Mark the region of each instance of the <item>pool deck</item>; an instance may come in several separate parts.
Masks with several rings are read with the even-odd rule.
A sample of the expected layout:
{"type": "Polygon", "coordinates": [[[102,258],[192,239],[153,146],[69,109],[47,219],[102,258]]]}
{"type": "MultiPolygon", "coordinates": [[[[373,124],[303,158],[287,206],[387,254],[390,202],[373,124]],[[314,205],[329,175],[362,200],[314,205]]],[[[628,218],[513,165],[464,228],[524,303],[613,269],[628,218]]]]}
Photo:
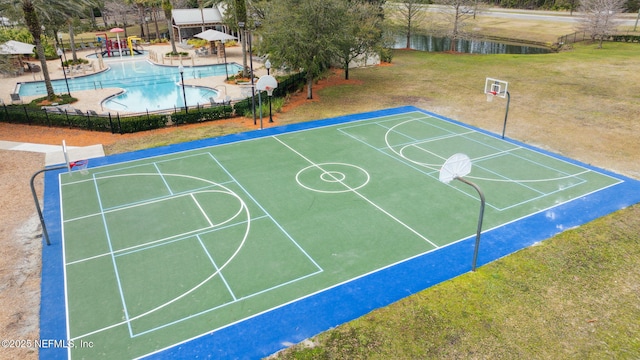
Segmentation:
{"type": "MultiPolygon", "coordinates": [[[[91,90],[73,91],[71,95],[79,100],[70,106],[83,111],[93,110],[99,113],[104,112],[101,106],[102,100],[112,95],[119,93],[123,89],[117,88],[91,90]]],[[[44,80],[43,72],[31,73],[26,72],[21,76],[0,78],[0,99],[6,104],[12,104],[10,94],[15,92],[17,84],[21,82],[38,81],[44,80]]],[[[238,85],[224,84],[225,76],[211,77],[185,80],[185,85],[197,85],[220,89],[223,84],[228,96],[233,100],[244,98],[242,90],[243,86],[238,85]]],[[[223,64],[225,60],[219,59],[216,55],[204,56],[197,56],[194,49],[177,48],[181,52],[189,52],[189,59],[182,59],[182,65],[186,68],[190,66],[223,64]]],[[[93,65],[93,70],[67,75],[69,77],[84,76],[96,72],[101,71],[99,59],[86,57],[95,53],[93,50],[82,50],[76,52],[79,58],[87,58],[93,65]]],[[[46,61],[51,80],[64,79],[64,76],[59,59],[46,61]]],[[[227,47],[227,63],[235,62],[242,65],[242,50],[240,46],[227,47]]],[[[144,50],[156,53],[160,59],[164,53],[171,52],[171,47],[168,43],[160,45],[151,45],[143,46],[144,50]]],[[[254,72],[258,77],[267,73],[263,63],[258,59],[254,57],[253,62],[254,72]]],[[[131,61],[132,57],[123,55],[122,60],[118,56],[104,58],[103,62],[106,67],[112,62],[131,61]]],[[[180,60],[167,61],[156,63],[168,66],[180,66],[180,60]]],[[[44,95],[25,96],[21,99],[26,103],[44,95]]],[[[34,64],[39,64],[38,60],[28,61],[34,64]]],[[[67,58],[71,58],[71,53],[67,52],[67,58]]],[[[144,57],[136,56],[136,61],[144,57]]]]}

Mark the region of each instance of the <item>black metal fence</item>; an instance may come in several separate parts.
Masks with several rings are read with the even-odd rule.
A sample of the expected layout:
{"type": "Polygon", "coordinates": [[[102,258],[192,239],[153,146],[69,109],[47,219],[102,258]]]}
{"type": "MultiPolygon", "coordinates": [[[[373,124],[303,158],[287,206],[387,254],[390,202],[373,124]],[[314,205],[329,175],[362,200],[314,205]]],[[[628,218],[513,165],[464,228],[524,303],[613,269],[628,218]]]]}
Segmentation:
{"type": "Polygon", "coordinates": [[[122,116],[118,113],[114,114],[109,113],[99,114],[92,112],[83,112],[78,110],[59,107],[47,107],[42,109],[29,105],[4,105],[0,111],[0,121],[4,122],[53,127],[64,127],[124,134],[161,128],[171,124],[181,124],[194,123],[229,118],[234,115],[233,105],[228,104],[223,104],[216,106],[190,108],[188,112],[181,109],[176,109],[171,113],[145,113],[122,116]]]}
{"type": "MultiPolygon", "coordinates": [[[[122,116],[118,113],[105,113],[99,114],[93,111],[85,112],[70,107],[58,106],[40,107],[26,104],[22,105],[8,105],[4,104],[0,110],[0,122],[14,123],[55,127],[64,127],[123,134],[156,129],[171,125],[188,124],[229,118],[237,115],[242,116],[252,107],[252,99],[248,98],[234,103],[218,104],[210,106],[198,106],[187,110],[174,108],[173,112],[166,113],[141,113],[122,116]]],[[[273,92],[273,97],[283,97],[290,93],[298,91],[304,86],[306,79],[306,72],[293,74],[280,80],[278,87],[273,92]]]]}
{"type": "Polygon", "coordinates": [[[576,32],[559,37],[557,43],[561,45],[570,44],[578,42],[584,41],[590,38],[586,31],[578,31],[580,32],[576,32]]]}
{"type": "MultiPolygon", "coordinates": [[[[591,34],[586,31],[579,31],[559,37],[557,43],[560,45],[571,44],[584,41],[599,40],[601,38],[592,39],[591,34]]],[[[640,36],[636,34],[620,33],[615,34],[607,35],[601,40],[605,41],[620,42],[629,42],[640,43],[640,36]]]]}

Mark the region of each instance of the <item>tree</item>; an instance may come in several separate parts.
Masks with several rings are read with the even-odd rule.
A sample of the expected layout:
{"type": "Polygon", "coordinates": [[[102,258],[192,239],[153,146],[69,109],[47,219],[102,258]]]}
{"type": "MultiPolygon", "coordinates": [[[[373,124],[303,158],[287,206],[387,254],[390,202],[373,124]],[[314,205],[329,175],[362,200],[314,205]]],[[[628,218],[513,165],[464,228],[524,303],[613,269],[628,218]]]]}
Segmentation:
{"type": "Polygon", "coordinates": [[[178,54],[175,41],[175,37],[172,25],[172,14],[173,6],[171,0],[162,0],[162,8],[164,12],[167,23],[169,34],[170,42],[172,49],[172,54],[178,54]]]}
{"type": "Polygon", "coordinates": [[[448,23],[451,27],[447,34],[451,39],[451,51],[454,51],[458,39],[464,37],[465,33],[465,29],[468,20],[472,19],[477,10],[477,0],[439,0],[438,4],[445,5],[445,10],[443,13],[448,23]]]}
{"type": "Polygon", "coordinates": [[[340,39],[347,30],[343,17],[346,13],[346,2],[342,0],[327,0],[323,1],[311,0],[274,0],[271,7],[265,15],[264,25],[261,33],[262,37],[261,50],[269,54],[269,58],[275,66],[285,66],[295,71],[301,70],[306,72],[307,90],[307,99],[312,99],[312,86],[315,78],[330,67],[332,61],[339,50],[336,40],[340,39]]]}
{"type": "Polygon", "coordinates": [[[134,13],[135,9],[130,3],[126,3],[120,0],[106,0],[105,3],[105,8],[103,14],[104,17],[106,15],[113,19],[115,25],[122,24],[122,26],[125,30],[125,38],[127,35],[126,31],[128,26],[128,15],[134,13]]]}
{"type": "Polygon", "coordinates": [[[75,43],[75,36],[74,31],[76,26],[80,25],[80,16],[85,16],[91,10],[93,5],[95,5],[95,1],[91,0],[77,0],[71,3],[67,3],[64,7],[50,7],[43,17],[43,22],[47,29],[52,29],[52,34],[56,41],[58,40],[56,34],[61,28],[59,27],[63,26],[67,28],[69,34],[70,48],[72,52],[72,58],[75,63],[78,60],[75,43]]]}
{"type": "Polygon", "coordinates": [[[394,9],[397,14],[397,18],[401,19],[406,30],[406,48],[410,48],[411,44],[410,40],[416,26],[426,18],[426,5],[429,0],[403,0],[402,2],[396,3],[394,9]]]}
{"type": "MultiPolygon", "coordinates": [[[[146,37],[145,36],[145,26],[144,28],[145,22],[146,8],[147,8],[149,1],[147,0],[124,0],[124,4],[129,4],[135,7],[137,11],[140,21],[140,33],[142,38],[146,37]]],[[[126,29],[125,27],[125,37],[127,36],[126,29]]]]}
{"type": "Polygon", "coordinates": [[[45,87],[47,91],[47,98],[52,101],[55,100],[55,94],[53,90],[44,52],[44,48],[41,41],[42,30],[39,19],[36,12],[36,8],[34,4],[31,0],[22,0],[22,8],[27,26],[34,39],[34,43],[36,48],[36,52],[40,61],[45,83],[45,87]]]}
{"type": "Polygon", "coordinates": [[[380,1],[353,0],[348,2],[345,10],[345,14],[342,18],[345,26],[345,32],[341,34],[337,40],[338,51],[336,57],[344,67],[345,73],[345,79],[349,80],[349,65],[353,60],[370,53],[381,43],[382,37],[382,25],[384,18],[383,12],[380,1]]]}
{"type": "MultiPolygon", "coordinates": [[[[243,30],[251,26],[247,21],[248,18],[246,4],[245,0],[234,0],[234,7],[235,11],[236,23],[235,21],[236,28],[242,27],[243,30]]],[[[246,37],[244,31],[241,37],[241,42],[243,57],[243,77],[248,77],[247,56],[246,58],[247,50],[247,35],[246,37]]],[[[250,75],[253,76],[253,74],[250,75]]]]}
{"type": "Polygon", "coordinates": [[[39,59],[44,79],[48,100],[54,100],[55,96],[47,66],[44,46],[42,42],[43,28],[43,24],[47,24],[48,21],[54,23],[53,19],[66,14],[78,15],[82,10],[82,6],[86,3],[83,1],[75,1],[71,3],[64,0],[50,0],[46,1],[40,0],[0,0],[0,11],[4,12],[8,9],[13,9],[7,13],[17,16],[22,16],[27,27],[33,39],[37,55],[39,59]]]}
{"type": "Polygon", "coordinates": [[[593,41],[599,40],[598,48],[602,48],[603,40],[616,31],[617,25],[617,21],[624,8],[625,0],[581,0],[580,10],[583,14],[579,27],[582,30],[588,33],[593,41]]]}
{"type": "Polygon", "coordinates": [[[240,43],[242,47],[243,59],[243,68],[242,77],[249,77],[249,68],[247,65],[247,38],[245,30],[255,30],[257,23],[262,20],[262,10],[265,0],[256,0],[247,2],[246,0],[203,0],[202,6],[207,7],[214,5],[223,5],[225,9],[225,24],[230,28],[241,33],[240,38],[240,43]],[[252,17],[247,16],[249,14],[247,5],[250,5],[252,17]],[[241,30],[239,24],[244,25],[241,30]],[[257,12],[255,11],[261,9],[257,12]]]}

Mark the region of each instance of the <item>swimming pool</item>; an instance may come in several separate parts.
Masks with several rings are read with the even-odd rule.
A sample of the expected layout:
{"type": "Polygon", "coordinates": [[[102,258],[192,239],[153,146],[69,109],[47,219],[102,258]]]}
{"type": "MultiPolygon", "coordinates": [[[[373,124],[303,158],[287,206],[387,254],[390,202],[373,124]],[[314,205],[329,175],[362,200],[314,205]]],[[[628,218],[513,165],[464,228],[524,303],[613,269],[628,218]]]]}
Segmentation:
{"type": "MultiPolygon", "coordinates": [[[[97,74],[67,79],[71,95],[74,91],[109,88],[120,88],[125,89],[123,93],[108,99],[103,104],[104,111],[116,111],[139,112],[161,110],[184,107],[182,88],[180,84],[180,74],[177,67],[155,65],[145,60],[110,63],[108,70],[97,74]]],[[[238,72],[242,67],[235,63],[227,63],[227,71],[224,64],[201,66],[186,66],[183,73],[184,79],[201,78],[225,75],[226,70],[230,75],[238,72]]],[[[209,98],[217,95],[216,91],[210,88],[190,86],[185,86],[187,102],[189,106],[209,103],[209,98]]],[[[46,95],[46,90],[44,81],[22,83],[18,91],[21,96],[46,95]]],[[[65,79],[52,80],[52,85],[55,93],[67,93],[65,79]]]]}

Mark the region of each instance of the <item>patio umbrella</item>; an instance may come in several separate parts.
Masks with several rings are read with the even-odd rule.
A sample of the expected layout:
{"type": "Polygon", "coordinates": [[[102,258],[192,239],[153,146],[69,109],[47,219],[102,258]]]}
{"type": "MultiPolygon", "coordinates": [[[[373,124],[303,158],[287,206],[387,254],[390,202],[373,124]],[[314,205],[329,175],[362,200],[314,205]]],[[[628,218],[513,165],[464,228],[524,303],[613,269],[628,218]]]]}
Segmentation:
{"type": "Polygon", "coordinates": [[[193,36],[196,37],[210,41],[217,41],[234,40],[237,38],[233,36],[222,32],[211,29],[202,32],[195,35],[193,36]]]}
{"type": "Polygon", "coordinates": [[[115,27],[117,28],[113,28],[109,31],[112,33],[116,33],[117,38],[117,42],[120,56],[121,60],[122,58],[122,50],[120,42],[119,33],[124,32],[125,30],[121,28],[115,27]]]}
{"type": "Polygon", "coordinates": [[[17,41],[13,40],[10,40],[0,46],[0,54],[20,55],[21,54],[32,54],[34,49],[35,45],[30,44],[17,41]]]}
{"type": "MultiPolygon", "coordinates": [[[[219,41],[223,42],[227,40],[233,40],[237,39],[236,37],[213,29],[208,30],[204,31],[193,36],[203,39],[210,41],[208,42],[219,41]]],[[[228,75],[226,55],[226,50],[223,46],[224,55],[225,59],[225,70],[227,73],[227,78],[228,80],[228,75]]]]}
{"type": "Polygon", "coordinates": [[[29,54],[33,54],[33,52],[35,45],[30,44],[17,41],[14,40],[10,40],[5,43],[0,45],[0,54],[7,55],[14,55],[17,57],[20,67],[24,67],[21,55],[29,54]]]}

